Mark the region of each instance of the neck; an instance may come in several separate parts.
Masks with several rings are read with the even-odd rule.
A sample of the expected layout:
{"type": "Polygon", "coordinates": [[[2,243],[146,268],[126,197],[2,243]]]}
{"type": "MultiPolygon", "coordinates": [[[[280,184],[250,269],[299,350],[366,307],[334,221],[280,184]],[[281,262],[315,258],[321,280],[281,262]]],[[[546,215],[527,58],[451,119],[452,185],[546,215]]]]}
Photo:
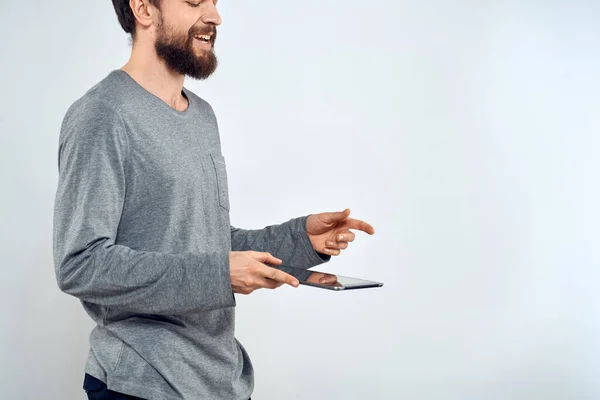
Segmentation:
{"type": "Polygon", "coordinates": [[[155,49],[146,42],[146,44],[139,42],[134,42],[130,59],[121,69],[126,72],[145,89],[159,98],[173,108],[179,111],[184,111],[188,105],[187,99],[182,94],[182,90],[185,76],[174,71],[167,66],[164,61],[157,56],[155,49]]]}

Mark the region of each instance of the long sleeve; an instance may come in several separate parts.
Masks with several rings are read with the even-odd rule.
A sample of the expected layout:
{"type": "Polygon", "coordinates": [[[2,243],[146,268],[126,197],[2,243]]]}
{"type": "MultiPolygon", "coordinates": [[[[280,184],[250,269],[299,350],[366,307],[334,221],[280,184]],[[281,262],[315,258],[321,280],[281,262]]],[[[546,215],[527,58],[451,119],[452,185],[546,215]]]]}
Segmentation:
{"type": "Polygon", "coordinates": [[[124,125],[118,113],[109,106],[97,101],[92,103],[77,104],[69,110],[63,122],[59,144],[59,181],[55,199],[53,241],[53,250],[56,279],[61,290],[86,302],[133,312],[160,314],[176,314],[236,306],[229,275],[229,251],[198,253],[166,253],[137,250],[118,244],[117,234],[126,192],[126,170],[129,148],[124,125]]]}
{"type": "Polygon", "coordinates": [[[231,239],[233,251],[246,251],[251,250],[270,253],[274,256],[282,260],[282,265],[307,269],[324,263],[330,260],[331,256],[319,253],[314,250],[306,232],[306,221],[309,215],[295,218],[278,225],[271,225],[259,230],[245,230],[231,226],[231,239]]]}

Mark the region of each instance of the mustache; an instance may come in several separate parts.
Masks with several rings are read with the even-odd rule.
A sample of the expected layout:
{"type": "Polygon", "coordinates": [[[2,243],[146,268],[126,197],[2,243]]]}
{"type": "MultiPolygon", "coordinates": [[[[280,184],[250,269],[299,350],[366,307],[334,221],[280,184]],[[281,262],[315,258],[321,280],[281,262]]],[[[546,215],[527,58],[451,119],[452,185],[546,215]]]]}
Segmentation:
{"type": "Polygon", "coordinates": [[[206,26],[201,29],[193,31],[191,34],[193,36],[206,34],[207,35],[211,34],[214,36],[215,36],[217,32],[216,27],[212,26],[206,26]]]}

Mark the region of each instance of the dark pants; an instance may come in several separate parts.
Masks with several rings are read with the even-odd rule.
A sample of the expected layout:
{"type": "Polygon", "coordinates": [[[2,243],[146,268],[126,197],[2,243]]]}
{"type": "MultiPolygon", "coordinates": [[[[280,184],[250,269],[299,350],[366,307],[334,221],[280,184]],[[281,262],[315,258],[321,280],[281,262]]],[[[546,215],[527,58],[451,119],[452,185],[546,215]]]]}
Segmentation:
{"type": "Polygon", "coordinates": [[[106,384],[100,380],[86,373],[84,379],[83,388],[87,393],[89,400],[139,400],[141,398],[124,394],[107,389],[106,384]]]}
{"type": "Polygon", "coordinates": [[[89,400],[144,400],[140,398],[109,390],[104,382],[86,373],[84,379],[83,388],[87,393],[89,400]]]}

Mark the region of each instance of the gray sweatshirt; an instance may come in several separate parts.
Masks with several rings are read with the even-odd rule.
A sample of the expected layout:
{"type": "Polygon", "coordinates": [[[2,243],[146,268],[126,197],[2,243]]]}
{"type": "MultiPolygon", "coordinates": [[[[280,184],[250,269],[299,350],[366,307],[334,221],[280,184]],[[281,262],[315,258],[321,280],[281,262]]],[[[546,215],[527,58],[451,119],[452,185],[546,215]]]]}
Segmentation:
{"type": "Polygon", "coordinates": [[[234,336],[235,299],[231,286],[229,270],[229,251],[267,251],[283,260],[284,265],[309,268],[331,259],[312,248],[305,229],[307,215],[259,230],[244,230],[230,226],[226,163],[222,154],[216,118],[210,105],[184,87],[183,92],[190,105],[184,112],[177,111],[146,90],[122,70],[114,70],[71,105],[65,115],[60,132],[58,159],[59,181],[55,199],[53,245],[56,279],[61,290],[78,298],[86,311],[97,325],[90,334],[90,350],[84,371],[106,382],[109,389],[148,399],[248,399],[254,389],[253,369],[247,353],[234,336]]]}

